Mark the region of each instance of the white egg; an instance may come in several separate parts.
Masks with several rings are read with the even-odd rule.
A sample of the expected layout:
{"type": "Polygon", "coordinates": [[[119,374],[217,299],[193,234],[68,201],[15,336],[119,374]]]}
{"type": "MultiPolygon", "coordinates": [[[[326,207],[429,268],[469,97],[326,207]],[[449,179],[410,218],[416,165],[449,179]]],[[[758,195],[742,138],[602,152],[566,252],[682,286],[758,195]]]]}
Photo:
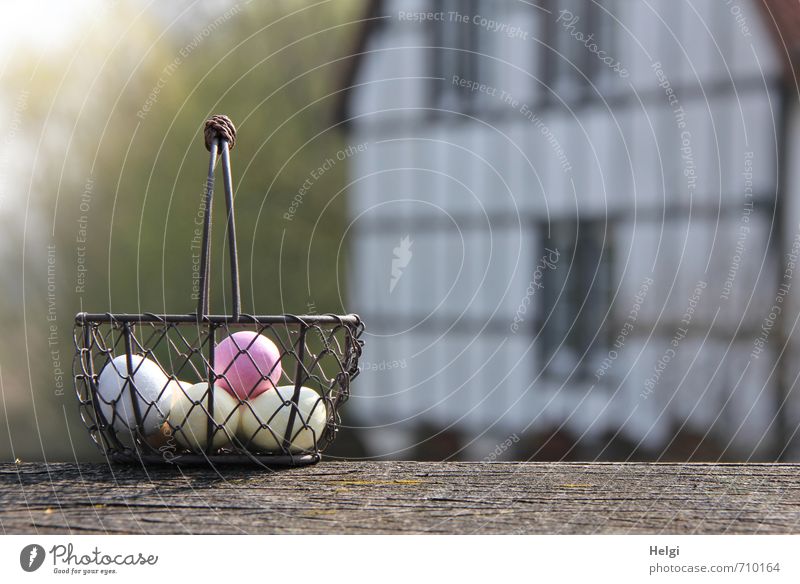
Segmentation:
{"type": "Polygon", "coordinates": [[[207,430],[209,414],[218,428],[214,432],[212,440],[212,448],[216,449],[231,443],[230,437],[234,436],[238,430],[240,417],[239,400],[223,389],[216,385],[212,387],[213,395],[213,412],[209,407],[208,382],[203,382],[174,391],[169,418],[169,423],[172,428],[172,433],[179,444],[192,450],[201,451],[208,445],[207,430]]]}
{"type": "MultiPolygon", "coordinates": [[[[239,438],[247,448],[271,452],[280,452],[292,408],[291,402],[295,386],[280,386],[269,390],[242,404],[239,438]]],[[[325,403],[317,392],[307,387],[301,387],[297,411],[292,429],[292,434],[289,451],[293,453],[314,450],[316,441],[320,439],[325,429],[327,418],[327,411],[325,403]]]]}
{"type": "Polygon", "coordinates": [[[134,401],[137,403],[142,420],[142,432],[147,435],[158,431],[168,415],[175,382],[170,379],[155,362],[140,355],[131,355],[131,362],[133,370],[132,379],[135,390],[130,383],[126,383],[126,377],[130,375],[127,365],[127,356],[121,355],[116,357],[104,367],[97,380],[98,406],[106,421],[119,431],[136,428],[134,401]]]}
{"type": "Polygon", "coordinates": [[[192,383],[179,380],[170,380],[170,384],[173,392],[178,391],[182,388],[182,389],[186,390],[191,387],[192,387],[192,383]]]}

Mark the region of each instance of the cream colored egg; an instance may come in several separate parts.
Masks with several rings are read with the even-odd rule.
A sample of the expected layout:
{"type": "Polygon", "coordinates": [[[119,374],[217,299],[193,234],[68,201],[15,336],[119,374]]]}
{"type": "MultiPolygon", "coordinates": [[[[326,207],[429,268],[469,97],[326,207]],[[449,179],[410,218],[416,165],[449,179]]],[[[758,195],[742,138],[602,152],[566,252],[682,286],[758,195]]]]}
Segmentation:
{"type": "Polygon", "coordinates": [[[118,431],[133,429],[136,424],[136,405],[142,418],[142,432],[147,435],[158,431],[169,413],[174,385],[158,364],[144,356],[136,355],[131,356],[133,390],[131,384],[125,382],[129,374],[126,355],[120,355],[115,358],[102,369],[97,382],[98,406],[106,420],[110,424],[118,431]]]}
{"type": "Polygon", "coordinates": [[[173,391],[177,391],[182,388],[182,389],[186,389],[190,388],[193,384],[192,383],[179,380],[171,380],[170,383],[173,389],[173,391]]]}
{"type": "Polygon", "coordinates": [[[203,451],[208,445],[207,427],[210,414],[217,427],[212,437],[212,448],[216,449],[230,444],[230,438],[236,434],[240,421],[239,400],[231,396],[228,392],[216,385],[212,386],[213,396],[213,412],[209,407],[208,382],[202,382],[174,392],[169,418],[174,437],[181,446],[196,451],[203,451]]]}
{"type": "MultiPolygon", "coordinates": [[[[239,437],[243,444],[250,449],[271,452],[281,452],[281,445],[286,432],[292,405],[285,405],[291,401],[294,393],[294,386],[281,386],[269,390],[250,400],[241,406],[241,417],[239,437]]],[[[297,411],[292,430],[292,437],[289,450],[293,453],[314,450],[316,441],[320,439],[325,429],[327,418],[327,410],[324,402],[319,394],[310,388],[301,387],[297,411]]]]}

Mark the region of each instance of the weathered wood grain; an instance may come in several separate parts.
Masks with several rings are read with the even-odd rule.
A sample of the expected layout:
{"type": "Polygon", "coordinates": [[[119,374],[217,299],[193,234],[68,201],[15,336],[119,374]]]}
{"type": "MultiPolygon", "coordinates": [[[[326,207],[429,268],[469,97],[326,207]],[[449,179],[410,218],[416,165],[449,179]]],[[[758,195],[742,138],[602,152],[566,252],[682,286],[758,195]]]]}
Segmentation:
{"type": "Polygon", "coordinates": [[[182,533],[594,533],[797,533],[800,529],[800,466],[785,464],[654,464],[335,462],[324,461],[313,467],[275,471],[242,467],[220,468],[147,468],[93,464],[0,464],[0,530],[6,533],[182,533]]]}

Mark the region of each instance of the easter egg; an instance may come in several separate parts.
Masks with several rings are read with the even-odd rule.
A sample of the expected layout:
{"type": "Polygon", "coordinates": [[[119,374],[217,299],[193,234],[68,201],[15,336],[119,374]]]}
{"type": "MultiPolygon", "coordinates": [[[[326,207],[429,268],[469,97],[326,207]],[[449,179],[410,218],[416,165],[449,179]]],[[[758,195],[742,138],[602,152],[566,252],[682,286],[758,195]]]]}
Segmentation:
{"type": "MultiPolygon", "coordinates": [[[[170,379],[168,383],[169,387],[167,391],[169,391],[171,396],[176,392],[181,390],[181,389],[185,390],[192,386],[192,383],[179,380],[175,379],[170,379]]],[[[170,398],[170,402],[173,400],[170,398]]]]}
{"type": "MultiPolygon", "coordinates": [[[[169,446],[172,438],[172,429],[166,420],[155,433],[148,435],[145,439],[146,443],[153,448],[161,451],[163,447],[169,446]]],[[[174,392],[178,391],[182,388],[187,389],[193,384],[184,381],[172,379],[169,383],[171,394],[174,396],[174,392]]],[[[173,397],[170,403],[175,399],[173,397]]]]}
{"type": "MultiPolygon", "coordinates": [[[[284,437],[286,433],[289,417],[293,407],[291,403],[294,391],[294,386],[282,386],[262,393],[257,397],[242,404],[239,437],[243,444],[250,449],[272,452],[281,452],[284,437]]],[[[325,429],[327,418],[327,408],[320,395],[310,388],[301,387],[289,450],[293,453],[315,449],[315,442],[320,439],[325,429]]]]}
{"type": "Polygon", "coordinates": [[[275,344],[265,336],[249,331],[239,331],[224,339],[215,347],[214,354],[215,363],[214,371],[218,378],[215,383],[240,399],[246,399],[255,397],[277,385],[281,376],[280,352],[275,344]]]}
{"type": "Polygon", "coordinates": [[[240,415],[239,410],[239,400],[217,386],[212,386],[213,398],[213,410],[209,408],[208,382],[202,382],[174,392],[169,417],[169,423],[172,428],[172,434],[181,446],[196,451],[203,451],[208,445],[207,427],[209,415],[217,427],[212,438],[212,448],[217,449],[230,443],[239,426],[240,415]]]}
{"type": "Polygon", "coordinates": [[[141,355],[131,355],[131,361],[133,372],[129,372],[125,354],[116,357],[103,368],[97,380],[97,398],[98,406],[106,421],[119,431],[136,428],[135,403],[137,404],[142,420],[141,431],[145,434],[151,434],[158,431],[168,415],[175,382],[169,378],[155,362],[141,355]],[[125,381],[129,375],[135,387],[125,381]]]}

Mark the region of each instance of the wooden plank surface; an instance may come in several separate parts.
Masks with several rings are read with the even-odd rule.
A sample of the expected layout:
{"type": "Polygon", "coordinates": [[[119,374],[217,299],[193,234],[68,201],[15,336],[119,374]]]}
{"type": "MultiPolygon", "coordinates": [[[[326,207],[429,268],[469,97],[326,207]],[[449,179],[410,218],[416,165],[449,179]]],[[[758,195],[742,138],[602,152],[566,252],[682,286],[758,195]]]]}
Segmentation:
{"type": "Polygon", "coordinates": [[[0,529],[6,533],[182,533],[468,533],[797,533],[800,529],[800,465],[781,464],[495,463],[324,462],[312,467],[275,471],[242,467],[218,468],[153,468],[61,463],[0,464],[0,529]]]}

